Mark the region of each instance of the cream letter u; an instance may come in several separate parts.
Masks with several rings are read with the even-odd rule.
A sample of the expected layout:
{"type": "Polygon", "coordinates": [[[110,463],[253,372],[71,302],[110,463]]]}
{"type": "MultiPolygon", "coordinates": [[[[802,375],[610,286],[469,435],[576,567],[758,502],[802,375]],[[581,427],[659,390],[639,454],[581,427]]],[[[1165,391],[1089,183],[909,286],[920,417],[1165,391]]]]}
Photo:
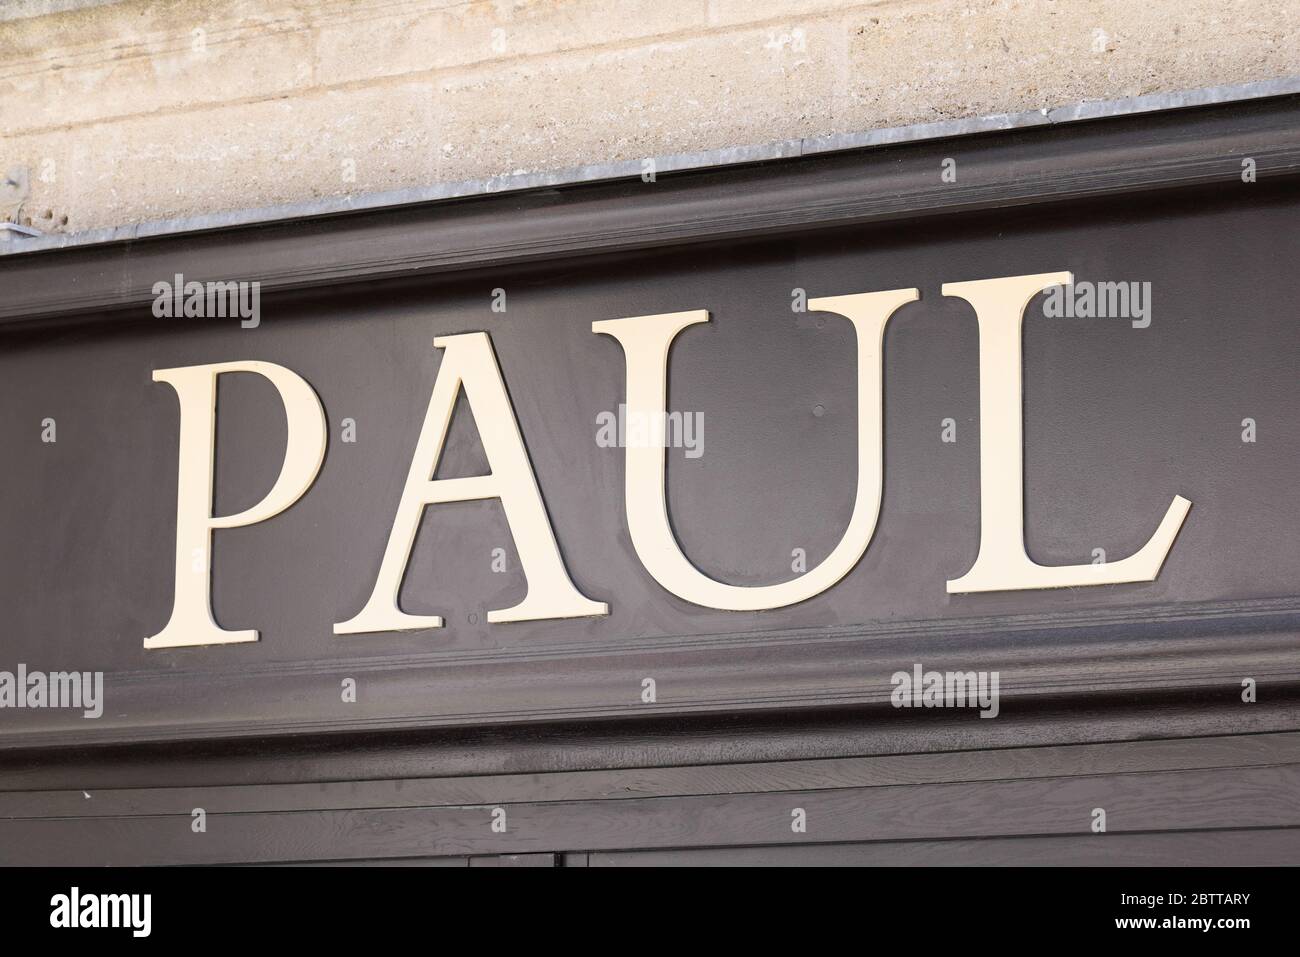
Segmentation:
{"type": "MultiPolygon", "coordinates": [[[[857,348],[858,455],[856,496],[849,524],[837,546],[819,565],[791,581],[761,586],[737,586],[715,581],[696,569],[681,552],[668,520],[665,483],[665,450],[663,442],[628,444],[625,465],[625,507],[632,543],[645,568],[665,590],[697,605],[724,610],[747,611],[785,607],[808,599],[830,588],[848,573],[865,552],[875,529],[880,504],[882,477],[882,351],[885,326],[899,306],[918,299],[917,289],[902,289],[809,300],[809,310],[833,312],[848,318],[855,328],[857,348]]],[[[667,357],[673,340],[684,327],[709,321],[705,309],[594,322],[593,331],[615,337],[624,349],[627,371],[627,415],[644,421],[660,422],[666,410],[667,357]]]]}

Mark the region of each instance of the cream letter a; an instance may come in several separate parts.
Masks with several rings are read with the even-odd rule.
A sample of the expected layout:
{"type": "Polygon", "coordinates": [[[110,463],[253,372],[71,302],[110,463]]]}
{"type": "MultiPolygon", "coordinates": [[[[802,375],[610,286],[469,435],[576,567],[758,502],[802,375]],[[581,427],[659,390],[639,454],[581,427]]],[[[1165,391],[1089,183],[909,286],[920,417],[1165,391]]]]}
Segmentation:
{"type": "Polygon", "coordinates": [[[442,627],[441,616],[418,616],[401,612],[398,603],[399,592],[423,510],[427,505],[499,497],[515,542],[528,587],[524,600],[511,608],[487,612],[489,623],[607,615],[607,605],[587,599],[574,587],[564,567],[487,333],[477,332],[434,339],[434,346],[445,350],[375,586],[368,603],[356,617],[334,626],[335,635],[442,627]],[[478,425],[481,442],[491,470],[490,475],[433,480],[461,385],[478,425]]]}

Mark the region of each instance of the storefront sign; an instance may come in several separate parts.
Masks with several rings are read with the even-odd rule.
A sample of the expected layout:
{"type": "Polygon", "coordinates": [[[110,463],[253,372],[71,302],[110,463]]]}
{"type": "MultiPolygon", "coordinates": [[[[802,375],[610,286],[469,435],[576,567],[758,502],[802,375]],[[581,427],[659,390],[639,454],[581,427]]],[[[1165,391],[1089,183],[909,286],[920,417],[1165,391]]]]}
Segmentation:
{"type": "MultiPolygon", "coordinates": [[[[210,606],[211,532],[259,523],[290,508],[312,486],[326,454],[327,424],[319,397],[304,378],[284,366],[258,361],[238,361],[157,370],[153,379],[171,384],[180,399],[181,419],[174,605],[165,629],[144,641],[147,649],[257,641],[256,630],[227,631],[213,621],[210,606]],[[261,502],[237,514],[218,517],[212,514],[217,381],[222,373],[260,374],[276,389],[287,417],[288,442],[278,480],[261,502]]],[[[333,627],[338,635],[441,628],[441,616],[408,614],[399,608],[399,593],[425,507],[486,498],[501,501],[529,590],[518,604],[486,613],[492,623],[603,616],[609,605],[580,593],[565,568],[487,331],[436,338],[433,343],[444,355],[373,591],[360,613],[333,627]],[[462,388],[477,425],[491,474],[466,478],[434,479],[458,397],[462,388]]],[[[1115,562],[1049,566],[1036,564],[1025,552],[1022,435],[1022,324],[1026,307],[1035,295],[1074,282],[1068,271],[944,284],[943,294],[963,299],[973,306],[980,330],[981,538],[977,561],[967,573],[946,583],[948,592],[979,592],[1104,585],[1155,580],[1192,503],[1176,495],[1153,534],[1136,554],[1115,562]]],[[[747,586],[723,583],[698,570],[683,553],[670,525],[665,489],[665,446],[662,435],[627,447],[624,505],[632,542],[642,564],[664,589],[693,604],[721,610],[754,611],[786,607],[816,596],[841,580],[865,553],[877,524],[882,488],[882,351],[886,327],[901,305],[918,300],[918,289],[902,289],[808,300],[809,311],[836,314],[852,323],[857,349],[857,483],[851,519],[837,545],[824,560],[800,576],[778,584],[747,586]]],[[[617,339],[626,356],[627,408],[630,415],[662,423],[667,413],[668,354],[684,328],[709,321],[708,311],[700,310],[595,322],[591,330],[617,339]]]]}

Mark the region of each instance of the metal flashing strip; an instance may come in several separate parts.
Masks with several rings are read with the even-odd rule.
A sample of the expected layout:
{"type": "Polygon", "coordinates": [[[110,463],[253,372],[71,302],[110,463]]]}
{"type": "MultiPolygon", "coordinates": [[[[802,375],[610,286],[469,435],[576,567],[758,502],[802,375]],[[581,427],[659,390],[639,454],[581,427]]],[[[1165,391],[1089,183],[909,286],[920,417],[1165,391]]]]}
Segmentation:
{"type": "Polygon", "coordinates": [[[175,235],[492,195],[640,177],[648,159],[657,174],[723,167],[1000,131],[1014,130],[1300,94],[1300,75],[1291,77],[1027,111],[799,139],[642,159],[594,164],[574,168],[537,172],[521,172],[481,179],[171,219],[64,234],[16,239],[0,244],[0,257],[42,251],[103,245],[143,238],[175,235]]]}

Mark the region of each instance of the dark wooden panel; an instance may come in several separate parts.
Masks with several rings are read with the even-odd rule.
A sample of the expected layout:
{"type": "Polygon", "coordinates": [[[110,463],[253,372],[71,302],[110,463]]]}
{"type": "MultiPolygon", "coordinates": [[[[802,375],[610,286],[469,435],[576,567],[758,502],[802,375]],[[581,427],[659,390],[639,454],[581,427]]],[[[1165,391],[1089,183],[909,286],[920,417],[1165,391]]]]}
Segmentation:
{"type": "Polygon", "coordinates": [[[1089,835],[1093,808],[1105,808],[1109,834],[1157,831],[1300,827],[1300,763],[1268,767],[1083,776],[1022,781],[977,782],[752,794],[506,805],[508,832],[494,833],[492,806],[208,814],[206,833],[192,834],[190,814],[123,817],[0,820],[0,863],[13,865],[213,863],[556,852],[566,849],[593,851],[702,845],[790,844],[1041,835],[1089,835]],[[791,812],[803,807],[809,824],[807,834],[791,833],[791,812]]]}
{"type": "Polygon", "coordinates": [[[1184,740],[1123,742],[1106,744],[716,765],[365,781],[94,790],[0,792],[0,819],[127,816],[187,813],[200,806],[210,814],[565,801],[871,787],[985,781],[1001,781],[1170,770],[1221,769],[1300,764],[1300,732],[1184,740]]]}

